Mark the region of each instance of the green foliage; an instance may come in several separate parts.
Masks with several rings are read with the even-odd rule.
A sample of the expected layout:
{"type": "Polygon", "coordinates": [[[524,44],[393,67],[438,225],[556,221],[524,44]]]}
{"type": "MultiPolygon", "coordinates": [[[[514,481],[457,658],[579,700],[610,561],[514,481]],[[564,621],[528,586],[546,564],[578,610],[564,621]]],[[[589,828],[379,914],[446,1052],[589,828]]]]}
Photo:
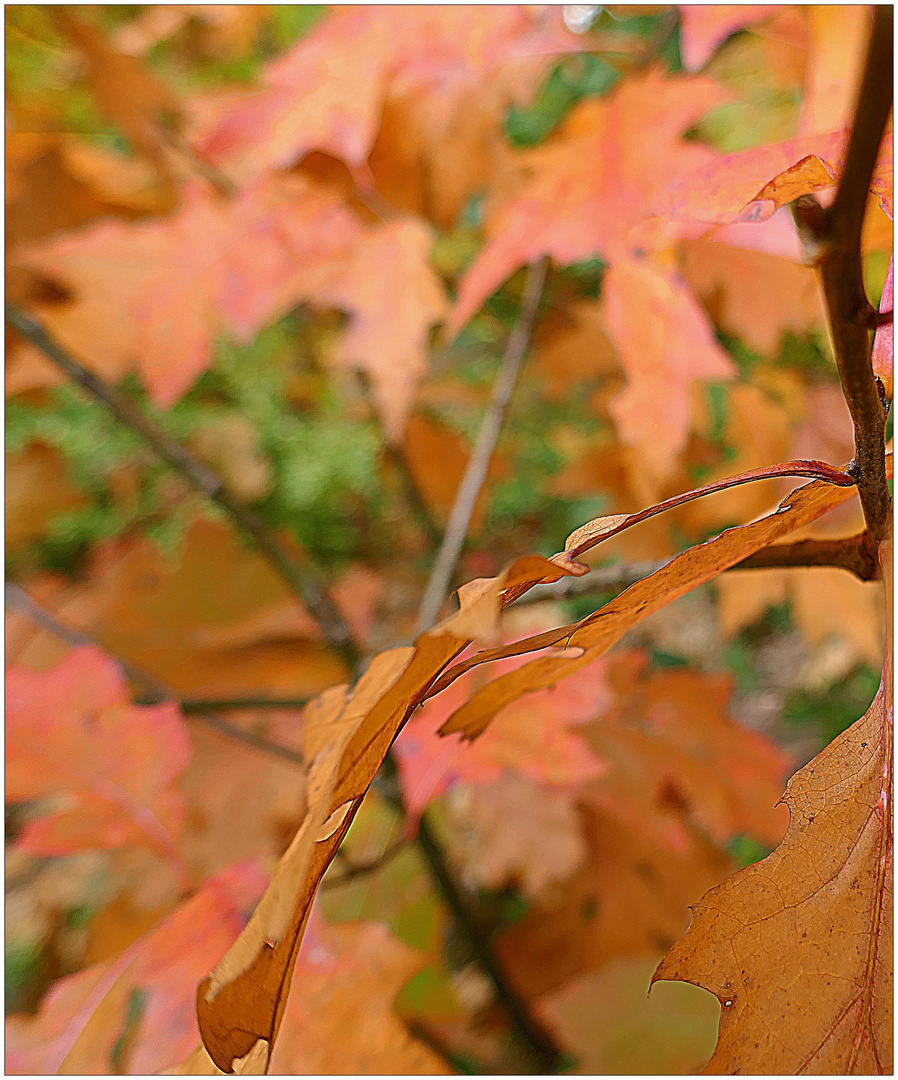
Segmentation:
{"type": "Polygon", "coordinates": [[[524,147],[535,145],[547,138],[575,103],[585,98],[601,96],[609,92],[619,79],[619,72],[600,56],[585,54],[564,59],[554,67],[531,105],[524,108],[512,105],[505,122],[505,134],[514,145],[524,147]]]}
{"type": "Polygon", "coordinates": [[[879,687],[879,675],[866,665],[861,664],[846,676],[823,690],[813,691],[798,689],[790,696],[784,711],[784,721],[794,728],[813,731],[826,745],[867,711],[879,687]]]}
{"type": "Polygon", "coordinates": [[[727,846],[728,852],[735,860],[740,868],[744,868],[765,858],[770,854],[771,849],[749,836],[741,835],[734,838],[727,846]]]}

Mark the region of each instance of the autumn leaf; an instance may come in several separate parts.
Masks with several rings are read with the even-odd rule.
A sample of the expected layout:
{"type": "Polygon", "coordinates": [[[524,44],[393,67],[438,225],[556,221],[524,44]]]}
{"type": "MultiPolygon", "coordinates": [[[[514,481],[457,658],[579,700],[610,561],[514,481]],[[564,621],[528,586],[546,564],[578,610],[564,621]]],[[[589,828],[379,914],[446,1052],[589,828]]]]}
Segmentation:
{"type": "Polygon", "coordinates": [[[520,560],[498,577],[470,583],[461,596],[461,611],[418,638],[415,646],[383,652],[373,660],[347,702],[346,687],[333,687],[306,709],[303,754],[310,761],[307,816],[274,873],[272,883],[243,934],[197,992],[198,1017],[206,1051],[218,1067],[226,1070],[250,1054],[253,1068],[263,1067],[270,1057],[283,1014],[290,977],[317,887],[339,846],[396,733],[435,675],[480,632],[491,630],[502,593],[532,580],[555,580],[571,572],[535,555],[520,560]]]}
{"type": "MultiPolygon", "coordinates": [[[[438,730],[453,712],[462,705],[477,685],[470,676],[459,680],[459,684],[425,703],[409,720],[395,746],[409,828],[413,829],[425,806],[458,783],[481,784],[498,780],[508,771],[563,790],[603,773],[605,766],[588,748],[574,726],[591,716],[595,705],[608,696],[600,670],[592,667],[557,691],[548,691],[505,710],[482,740],[467,748],[461,740],[439,737],[438,730]]],[[[513,660],[500,666],[500,670],[512,670],[522,662],[513,660]]]]}
{"type": "Polygon", "coordinates": [[[716,84],[701,78],[670,78],[653,69],[640,77],[629,79],[607,98],[584,101],[571,110],[561,130],[540,147],[520,156],[520,180],[514,197],[488,210],[485,226],[488,244],[460,284],[457,302],[447,322],[447,334],[454,335],[512,272],[546,254],[563,266],[598,255],[611,262],[632,254],[631,230],[645,215],[645,207],[678,177],[686,176],[713,157],[708,149],[682,141],[682,133],[723,96],[716,84]],[[583,161],[594,163],[592,169],[583,170],[583,161]],[[661,159],[666,163],[661,174],[656,165],[661,159]]]}
{"type": "Polygon", "coordinates": [[[735,374],[730,358],[714,338],[712,328],[684,279],[648,260],[621,259],[610,268],[604,278],[605,316],[609,333],[618,348],[627,380],[624,390],[610,404],[622,441],[636,447],[647,471],[659,482],[669,475],[686,440],[690,424],[689,386],[697,379],[724,380],[735,374]]]}
{"type": "Polygon", "coordinates": [[[276,1074],[443,1074],[449,1071],[442,1060],[408,1034],[392,1005],[401,987],[422,965],[425,957],[395,937],[379,923],[325,924],[319,917],[310,927],[296,965],[295,977],[269,1071],[276,1074]]]}
{"type": "Polygon", "coordinates": [[[494,780],[473,784],[463,784],[454,789],[447,808],[452,829],[449,848],[464,870],[464,879],[495,891],[515,886],[527,897],[539,896],[551,884],[564,881],[586,857],[586,847],[577,810],[570,791],[534,781],[524,773],[508,770],[494,780]]]}
{"type": "Polygon", "coordinates": [[[195,984],[226,949],[245,922],[245,913],[264,889],[267,880],[252,860],[245,860],[208,879],[198,891],[118,957],[57,981],[42,1003],[39,1014],[33,1018],[14,1016],[6,1020],[6,1068],[12,1073],[152,1074],[183,1057],[197,1037],[194,997],[195,984]],[[124,1059],[117,1058],[118,1047],[124,1047],[124,1059]]]}
{"type": "Polygon", "coordinates": [[[496,713],[528,693],[551,686],[590,663],[618,641],[625,631],[642,619],[737,562],[843,503],[854,492],[815,481],[791,494],[774,513],[750,525],[733,528],[702,545],[687,550],[657,572],[632,586],[616,599],[581,622],[523,640],[511,646],[484,652],[448,670],[430,689],[435,694],[474,665],[566,642],[562,654],[536,659],[478,690],[441,729],[442,735],[463,732],[468,739],[480,736],[496,713]]]}
{"type": "Polygon", "coordinates": [[[890,315],[888,322],[877,330],[874,338],[872,358],[873,371],[882,384],[883,390],[888,399],[892,399],[893,389],[894,329],[893,316],[893,258],[890,258],[887,278],[883,289],[879,311],[890,315]]]}
{"type": "Polygon", "coordinates": [[[308,297],[317,275],[345,251],[359,230],[354,216],[331,195],[296,178],[276,177],[245,190],[230,203],[197,180],[183,186],[181,207],[173,217],[136,225],[109,223],[20,251],[20,262],[71,289],[76,299],[46,310],[41,315],[62,344],[100,373],[115,380],[138,366],[156,403],[164,408],[176,402],[211,362],[215,335],[228,330],[239,340],[247,340],[262,326],[308,297]]]}
{"type": "Polygon", "coordinates": [[[143,708],[131,704],[129,688],[118,666],[100,649],[80,646],[47,673],[16,666],[7,670],[6,795],[7,803],[50,796],[62,797],[62,805],[25,827],[17,842],[24,849],[47,856],[97,847],[142,846],[164,855],[183,877],[185,871],[176,843],[185,812],[183,800],[173,784],[190,759],[190,745],[179,709],[173,703],[143,708]]]}
{"type": "MultiPolygon", "coordinates": [[[[891,650],[887,650],[881,686],[868,712],[790,780],[785,797],[791,821],[783,842],[768,858],[731,877],[693,908],[693,924],[660,964],[653,979],[681,979],[701,985],[716,995],[723,1006],[718,1046],[705,1072],[888,1074],[892,1068],[892,837],[891,820],[893,700],[891,650]]],[[[883,554],[884,574],[890,575],[891,544],[883,554]]]]}
{"type": "Polygon", "coordinates": [[[314,149],[345,160],[363,187],[371,185],[366,163],[388,92],[393,88],[425,94],[439,86],[449,111],[454,97],[473,82],[479,83],[510,58],[575,50],[582,46],[575,36],[564,31],[557,11],[535,12],[515,4],[494,10],[468,6],[391,8],[377,5],[336,10],[293,48],[269,65],[263,77],[268,87],[237,99],[225,98],[215,116],[209,118],[196,138],[200,155],[226,166],[233,175],[247,177],[292,164],[314,149]]]}

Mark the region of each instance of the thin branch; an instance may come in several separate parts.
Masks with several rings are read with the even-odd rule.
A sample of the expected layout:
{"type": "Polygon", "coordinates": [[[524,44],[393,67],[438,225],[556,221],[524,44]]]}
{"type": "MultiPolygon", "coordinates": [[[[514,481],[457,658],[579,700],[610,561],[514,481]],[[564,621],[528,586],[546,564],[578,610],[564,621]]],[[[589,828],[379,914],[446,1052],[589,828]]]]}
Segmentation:
{"type": "MultiPolygon", "coordinates": [[[[464,890],[456,880],[446,854],[429,822],[426,810],[419,820],[416,840],[434,881],[474,954],[477,962],[491,980],[498,1000],[515,1030],[532,1057],[540,1074],[555,1072],[564,1058],[548,1031],[531,1015],[499,964],[493,951],[489,932],[483,927],[464,890]]],[[[408,816],[392,751],[385,757],[381,770],[381,792],[404,817],[408,816]]]]}
{"type": "Polygon", "coordinates": [[[861,253],[861,235],[871,180],[892,103],[893,71],[893,8],[889,5],[876,6],[866,62],[854,114],[844,167],[835,199],[826,211],[810,196],[795,202],[795,216],[802,230],[814,238],[834,351],[843,390],[854,424],[855,442],[854,470],[873,554],[890,528],[891,502],[886,479],[884,430],[886,415],[873,375],[868,324],[872,310],[864,289],[861,253]]]}
{"type": "MultiPolygon", "coordinates": [[[[725,571],[771,568],[794,568],[831,567],[847,570],[863,581],[877,580],[880,576],[878,564],[870,558],[865,536],[862,532],[854,537],[839,539],[809,539],[783,544],[772,545],[749,556],[725,571]]],[[[535,586],[516,601],[516,606],[604,593],[626,588],[663,568],[670,560],[666,560],[601,567],[581,577],[565,577],[553,583],[535,586]]]]}
{"type": "MultiPolygon", "coordinates": [[[[170,700],[180,703],[177,692],[160,680],[111,652],[88,636],[59,622],[53,615],[38,604],[19,586],[10,582],[5,582],[5,604],[8,609],[22,613],[38,626],[74,646],[92,645],[102,648],[121,666],[130,681],[142,689],[153,704],[170,700]]],[[[196,709],[191,714],[200,723],[221,735],[255,749],[301,766],[305,764],[301,753],[241,728],[225,720],[209,709],[196,709]]]]}
{"type": "Polygon", "coordinates": [[[502,364],[465,473],[457,491],[441,546],[420,606],[417,631],[424,632],[433,624],[447,594],[468,530],[476,501],[485,479],[505,416],[532,333],[547,271],[547,261],[545,257],[530,265],[519,316],[508,342],[502,364]]]}
{"type": "Polygon", "coordinates": [[[250,535],[273,567],[308,608],[317,622],[326,641],[355,672],[360,658],[349,628],[326,589],[319,572],[307,559],[301,562],[289,554],[256,514],[228,490],[222,478],[146,417],[128,397],[81,364],[49,337],[38,323],[18,308],[6,303],[6,320],[25,338],[42,352],[95,399],[103,404],[119,422],[138,433],[166,463],[186,479],[193,488],[213,501],[228,513],[236,523],[250,535]]]}

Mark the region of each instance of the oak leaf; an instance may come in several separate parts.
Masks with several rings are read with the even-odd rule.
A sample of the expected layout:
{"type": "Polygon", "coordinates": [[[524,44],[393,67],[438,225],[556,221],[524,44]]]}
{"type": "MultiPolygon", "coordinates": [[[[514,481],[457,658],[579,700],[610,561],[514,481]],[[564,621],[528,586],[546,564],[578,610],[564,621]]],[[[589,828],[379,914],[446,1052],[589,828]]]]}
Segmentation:
{"type": "Polygon", "coordinates": [[[7,670],[6,798],[9,803],[52,795],[64,798],[60,808],[26,826],[16,843],[36,854],[53,855],[82,850],[137,845],[162,854],[183,874],[183,863],[176,846],[185,811],[183,799],[173,784],[189,762],[190,744],[180,711],[174,703],[142,708],[131,704],[129,687],[117,664],[99,648],[85,646],[74,649],[48,673],[15,666],[7,670]]]}
{"type": "MultiPolygon", "coordinates": [[[[660,964],[653,979],[683,979],[714,992],[723,1006],[718,1045],[705,1072],[880,1074],[892,1071],[892,663],[889,649],[879,690],[868,712],[790,780],[785,797],[791,819],[784,841],[769,857],[726,880],[694,907],[691,927],[660,964]]],[[[885,576],[890,576],[891,544],[883,552],[885,576]]]]}

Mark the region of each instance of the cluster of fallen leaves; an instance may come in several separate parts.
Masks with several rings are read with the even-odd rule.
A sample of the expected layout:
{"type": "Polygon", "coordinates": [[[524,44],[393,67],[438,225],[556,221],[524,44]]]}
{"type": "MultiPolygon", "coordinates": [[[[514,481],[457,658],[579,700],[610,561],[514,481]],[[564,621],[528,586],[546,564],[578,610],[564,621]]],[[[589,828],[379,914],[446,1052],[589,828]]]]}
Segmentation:
{"type": "MultiPolygon", "coordinates": [[[[582,1072],[691,1072],[710,1062],[710,1072],[881,1072],[890,1069],[890,668],[869,712],[788,781],[795,757],[733,717],[732,684],[707,635],[690,654],[688,613],[672,631],[685,666],[664,669],[667,604],[714,580],[714,639],[732,638],[787,601],[818,682],[881,663],[881,587],[835,570],[722,572],[777,539],[856,533],[861,521],[851,487],[765,481],[692,502],[607,540],[617,515],[571,535],[516,524],[497,538],[479,527],[465,570],[459,610],[407,646],[428,552],[407,508],[380,560],[362,547],[334,576],[333,595],[369,665],[354,688],[311,616],[260,555],[171,481],[162,506],[184,520],[173,555],[137,525],[96,538],[62,574],[39,548],[55,521],[90,499],[46,426],[10,457],[8,487],[15,576],[31,597],[101,646],[72,648],[19,612],[8,619],[7,801],[13,809],[8,875],[21,941],[43,942],[37,998],[7,1021],[7,1068],[13,1072],[442,1073],[465,1063],[517,1072],[503,1016],[411,842],[423,812],[435,817],[453,869],[489,925],[496,954],[521,998],[582,1072]],[[173,704],[139,705],[114,655],[155,674],[187,698],[284,698],[297,705],[228,715],[302,755],[304,768],[212,734],[173,704]],[[578,560],[593,548],[599,556],[674,560],[576,622],[553,602],[502,611],[531,586],[584,573],[578,560]],[[404,817],[369,786],[394,738],[404,817]],[[563,554],[505,559],[536,541],[563,554]],[[744,848],[772,855],[734,875],[744,848]]],[[[792,458],[848,461],[852,431],[823,336],[823,306],[786,205],[803,193],[832,197],[870,21],[865,7],[694,7],[647,9],[648,35],[615,8],[579,34],[561,7],[335,7],[289,44],[272,45],[279,16],[266,6],[157,5],[121,17],[29,8],[9,19],[15,49],[44,49],[45,82],[12,79],[7,186],[11,294],[77,359],[114,383],[136,374],[157,411],[206,394],[222,340],[239,349],[297,310],[304,328],[283,360],[291,410],[308,411],[335,395],[351,421],[380,424],[384,497],[401,502],[386,449],[403,462],[429,514],[444,520],[466,459],[484,387],[462,373],[504,341],[524,266],[548,255],[552,267],[527,371],[545,410],[580,400],[585,422],[547,421],[539,436],[563,462],[546,481],[549,495],[622,516],[702,483],[792,458]],[[574,101],[538,146],[513,146],[505,118],[538,105],[557,71],[577,72],[598,55],[614,75],[608,86],[574,101]],[[77,127],[73,99],[119,141],[77,127]],[[250,79],[234,80],[221,61],[256,57],[250,79]]],[[[257,430],[235,415],[191,435],[191,447],[254,502],[275,483],[257,430]]],[[[865,269],[891,309],[891,140],[877,163],[864,237],[865,269]]],[[[28,342],[9,340],[8,389],[17,402],[52,416],[61,377],[28,342]]],[[[137,452],[103,479],[114,506],[139,505],[146,463],[137,452]]],[[[514,478],[515,441],[500,446],[487,486],[514,478]]],[[[890,389],[891,327],[878,332],[873,363],[890,389]]]]}

